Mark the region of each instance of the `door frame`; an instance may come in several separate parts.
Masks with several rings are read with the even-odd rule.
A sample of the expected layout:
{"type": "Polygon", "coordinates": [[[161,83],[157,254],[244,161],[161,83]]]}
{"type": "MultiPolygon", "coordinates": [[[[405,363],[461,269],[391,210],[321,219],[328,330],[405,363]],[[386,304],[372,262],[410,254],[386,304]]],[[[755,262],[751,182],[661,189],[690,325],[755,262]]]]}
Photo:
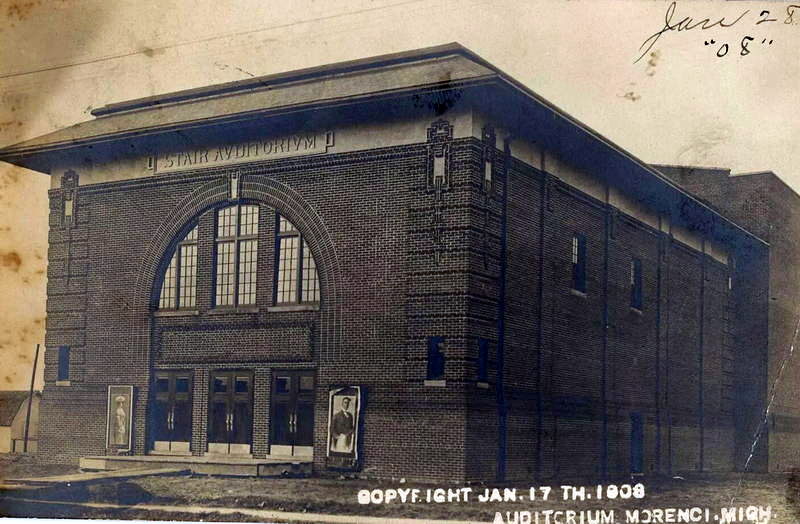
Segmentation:
{"type": "Polygon", "coordinates": [[[151,398],[149,405],[150,414],[148,432],[150,436],[147,450],[147,454],[164,455],[191,455],[191,444],[193,433],[194,416],[193,403],[194,399],[193,390],[195,374],[193,369],[169,368],[171,369],[154,369],[152,373],[151,390],[151,398]],[[156,434],[156,427],[155,412],[159,394],[156,389],[158,378],[165,375],[169,377],[168,396],[167,402],[172,406],[172,413],[171,420],[174,425],[174,409],[176,392],[175,387],[178,376],[185,376],[188,380],[188,386],[186,403],[189,410],[188,441],[159,440],[156,434]]]}
{"type": "Polygon", "coordinates": [[[271,373],[270,390],[269,454],[274,455],[304,457],[313,457],[314,437],[314,422],[316,406],[317,374],[315,368],[299,368],[297,369],[273,369],[271,373]],[[294,422],[290,422],[290,427],[294,428],[290,443],[276,444],[278,426],[275,407],[278,402],[276,390],[277,379],[288,375],[291,379],[289,398],[289,403],[293,412],[294,422]],[[297,431],[297,408],[299,403],[306,403],[311,406],[311,414],[308,420],[310,427],[311,442],[307,445],[297,445],[296,441],[297,431]],[[300,388],[302,376],[310,376],[313,380],[311,389],[304,392],[300,388]]]}
{"type": "Polygon", "coordinates": [[[255,374],[253,369],[232,368],[209,369],[208,380],[208,391],[206,425],[207,447],[206,453],[214,455],[247,456],[252,456],[254,436],[254,402],[255,374]],[[213,407],[215,396],[219,394],[214,392],[214,378],[220,375],[226,375],[231,378],[226,395],[226,420],[228,424],[233,424],[233,418],[228,418],[232,413],[232,407],[235,403],[235,384],[237,375],[248,377],[249,383],[247,395],[247,402],[249,409],[249,443],[230,443],[230,434],[232,428],[228,428],[228,442],[224,443],[211,441],[212,437],[212,427],[211,418],[214,412],[213,407]]]}

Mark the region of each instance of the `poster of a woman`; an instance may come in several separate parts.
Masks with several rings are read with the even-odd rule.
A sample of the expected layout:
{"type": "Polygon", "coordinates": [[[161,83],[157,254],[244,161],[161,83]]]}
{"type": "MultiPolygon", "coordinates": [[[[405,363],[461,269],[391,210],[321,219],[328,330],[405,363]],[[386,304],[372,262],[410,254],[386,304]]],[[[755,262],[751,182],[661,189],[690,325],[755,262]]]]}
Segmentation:
{"type": "Polygon", "coordinates": [[[132,408],[133,386],[108,386],[108,393],[107,418],[107,448],[122,452],[129,451],[131,447],[131,434],[130,430],[132,423],[132,408]]]}

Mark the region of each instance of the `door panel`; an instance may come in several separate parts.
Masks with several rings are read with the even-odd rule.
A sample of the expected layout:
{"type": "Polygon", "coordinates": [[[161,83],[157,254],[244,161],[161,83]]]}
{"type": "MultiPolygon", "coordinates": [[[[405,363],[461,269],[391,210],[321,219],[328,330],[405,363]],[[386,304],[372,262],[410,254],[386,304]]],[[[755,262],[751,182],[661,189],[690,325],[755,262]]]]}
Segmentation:
{"type": "Polygon", "coordinates": [[[313,429],[315,380],[313,371],[306,370],[298,371],[278,371],[273,376],[271,418],[270,422],[271,434],[271,453],[309,456],[313,454],[313,429]]]}
{"type": "Polygon", "coordinates": [[[296,411],[297,416],[295,442],[295,446],[313,446],[313,431],[314,409],[314,403],[302,401],[298,403],[296,411]]]}
{"type": "Polygon", "coordinates": [[[209,442],[214,443],[228,443],[228,403],[224,400],[212,400],[209,412],[209,442]]]}

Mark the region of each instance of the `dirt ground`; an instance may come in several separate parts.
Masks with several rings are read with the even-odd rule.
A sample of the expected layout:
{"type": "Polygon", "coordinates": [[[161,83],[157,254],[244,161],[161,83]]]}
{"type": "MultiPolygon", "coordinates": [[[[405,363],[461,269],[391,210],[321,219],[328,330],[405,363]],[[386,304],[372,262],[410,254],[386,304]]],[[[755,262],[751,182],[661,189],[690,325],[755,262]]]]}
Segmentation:
{"type": "MultiPolygon", "coordinates": [[[[710,509],[712,515],[724,507],[771,506],[770,523],[800,523],[800,479],[785,475],[750,475],[731,475],[686,479],[642,479],[646,494],[642,499],[617,500],[563,500],[559,482],[494,485],[471,485],[470,501],[436,503],[424,501],[428,490],[465,486],[420,484],[358,479],[314,478],[310,479],[210,477],[197,475],[152,477],[112,481],[86,486],[65,486],[26,493],[0,492],[0,516],[17,516],[167,520],[205,520],[254,521],[252,516],[234,515],[159,513],[135,508],[137,504],[253,508],[284,511],[429,519],[445,519],[493,522],[498,511],[506,519],[515,515],[503,512],[558,510],[591,511],[600,509],[616,511],[616,522],[625,522],[625,510],[701,507],[710,509]],[[418,503],[358,504],[359,490],[392,489],[418,489],[423,501],[418,503]],[[525,496],[525,500],[481,503],[476,498],[487,488],[517,488],[517,494],[525,496]],[[131,506],[122,510],[94,509],[71,506],[71,502],[102,502],[131,506]],[[529,487],[544,485],[554,487],[548,501],[528,500],[529,487]],[[68,503],[59,505],[15,501],[14,498],[38,499],[68,503]]],[[[63,466],[48,467],[21,459],[10,461],[0,458],[0,476],[10,477],[26,475],[61,474],[76,471],[63,466]]],[[[587,493],[596,493],[596,484],[587,485],[587,493]]],[[[620,480],[617,484],[627,483],[631,480],[620,480]]],[[[640,514],[643,523],[646,515],[640,514]]]]}

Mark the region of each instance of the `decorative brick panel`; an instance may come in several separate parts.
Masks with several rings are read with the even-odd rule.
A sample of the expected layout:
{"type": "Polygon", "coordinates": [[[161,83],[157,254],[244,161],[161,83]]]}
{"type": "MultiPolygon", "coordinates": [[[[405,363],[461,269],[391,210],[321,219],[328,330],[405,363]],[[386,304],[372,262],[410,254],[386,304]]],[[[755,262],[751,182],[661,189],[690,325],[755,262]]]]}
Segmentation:
{"type": "Polygon", "coordinates": [[[190,362],[275,362],[310,361],[312,357],[311,344],[312,330],[310,326],[226,329],[180,330],[163,332],[161,336],[161,344],[158,357],[161,362],[185,363],[190,362]]]}

